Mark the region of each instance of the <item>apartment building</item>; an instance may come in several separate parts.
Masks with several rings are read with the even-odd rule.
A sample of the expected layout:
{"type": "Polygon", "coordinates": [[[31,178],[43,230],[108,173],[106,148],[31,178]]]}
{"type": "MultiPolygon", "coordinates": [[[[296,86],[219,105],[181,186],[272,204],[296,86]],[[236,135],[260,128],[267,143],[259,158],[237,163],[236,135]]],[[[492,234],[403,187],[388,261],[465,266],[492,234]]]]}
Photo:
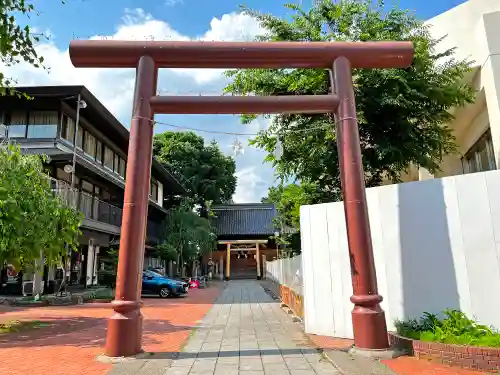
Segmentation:
{"type": "MultiPolygon", "coordinates": [[[[0,122],[6,126],[7,134],[0,135],[20,145],[22,152],[48,155],[50,159],[47,169],[57,191],[69,198],[70,202],[78,207],[84,215],[79,250],[71,255],[69,280],[72,285],[90,286],[97,283],[97,271],[102,266],[108,249],[119,244],[120,238],[129,136],[129,132],[97,99],[85,86],[41,86],[37,87],[18,87],[16,91],[28,94],[32,100],[17,96],[0,97],[0,122]]],[[[151,176],[146,245],[145,266],[157,266],[158,261],[147,252],[162,236],[162,223],[174,196],[185,194],[185,189],[160,163],[153,159],[151,176]]],[[[62,278],[61,270],[47,270],[44,277],[50,280],[62,278]]]]}

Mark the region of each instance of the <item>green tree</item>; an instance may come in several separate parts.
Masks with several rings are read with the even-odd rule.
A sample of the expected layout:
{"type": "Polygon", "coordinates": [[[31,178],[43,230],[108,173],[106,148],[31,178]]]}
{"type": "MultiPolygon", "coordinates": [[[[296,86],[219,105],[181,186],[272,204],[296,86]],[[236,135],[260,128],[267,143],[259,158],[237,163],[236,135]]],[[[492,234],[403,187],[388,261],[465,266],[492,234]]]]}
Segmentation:
{"type": "MultiPolygon", "coordinates": [[[[378,186],[386,179],[398,182],[410,164],[426,168],[432,173],[437,172],[443,156],[456,151],[452,130],[447,125],[453,117],[449,110],[473,101],[474,90],[462,80],[470,68],[469,62],[453,60],[454,49],[438,53],[435,48],[439,41],[432,39],[426,26],[407,10],[385,9],[383,2],[347,0],[336,2],[325,0],[305,11],[296,5],[285,5],[293,11],[293,16],[284,18],[247,10],[267,30],[267,34],[257,39],[267,41],[413,41],[416,55],[410,68],[404,69],[355,69],[353,73],[364,167],[367,186],[378,186]]],[[[266,160],[275,166],[278,177],[315,182],[322,192],[324,201],[340,200],[340,183],[334,121],[330,115],[301,115],[277,115],[268,130],[261,132],[251,143],[268,152],[266,160]],[[278,161],[273,154],[279,137],[284,153],[278,161]]],[[[226,87],[225,92],[246,95],[312,95],[330,93],[329,72],[325,70],[289,69],[239,69],[225,72],[233,81],[226,87]]],[[[245,116],[242,121],[250,121],[253,117],[245,116]]]]}
{"type": "Polygon", "coordinates": [[[176,207],[169,210],[165,222],[165,237],[157,247],[156,250],[161,259],[166,262],[174,260],[180,268],[182,273],[184,263],[197,260],[199,256],[216,248],[216,235],[209,219],[200,217],[198,213],[193,210],[189,200],[176,207]]]}
{"type": "Polygon", "coordinates": [[[61,265],[62,257],[66,255],[67,248],[77,250],[78,240],[80,233],[79,227],[83,218],[80,212],[66,204],[60,197],[54,194],[49,178],[44,172],[44,163],[47,159],[36,155],[22,155],[19,147],[12,145],[0,146],[0,264],[11,263],[18,269],[27,269],[35,266],[35,262],[43,255],[48,265],[61,265]]]}
{"type": "Polygon", "coordinates": [[[205,144],[204,139],[193,132],[165,132],[154,136],[153,155],[170,170],[188,189],[191,197],[197,203],[205,207],[205,202],[222,203],[230,199],[235,192],[236,184],[236,167],[234,159],[223,154],[215,142],[205,144]]]}
{"type": "MultiPolygon", "coordinates": [[[[0,62],[6,66],[11,66],[23,62],[27,63],[37,68],[43,68],[44,59],[36,51],[35,46],[44,36],[41,34],[32,33],[32,28],[26,24],[24,25],[19,22],[19,18],[32,19],[31,17],[37,14],[35,7],[30,0],[2,0],[0,3],[0,62]]],[[[15,77],[7,77],[0,71],[0,95],[5,95],[8,91],[6,90],[16,83],[15,77]]]]}
{"type": "Polygon", "coordinates": [[[274,203],[277,211],[277,215],[275,219],[275,224],[280,230],[280,235],[277,239],[279,243],[291,245],[293,250],[300,250],[300,206],[319,203],[322,195],[317,185],[313,183],[304,182],[299,184],[291,184],[285,185],[281,184],[276,187],[269,187],[268,196],[262,199],[262,203],[274,203]]]}
{"type": "Polygon", "coordinates": [[[276,187],[269,187],[268,196],[262,199],[262,203],[274,203],[278,214],[276,218],[276,223],[279,228],[285,227],[300,230],[300,207],[303,205],[314,204],[319,202],[321,195],[317,185],[313,183],[305,183],[285,185],[281,184],[276,187]]]}

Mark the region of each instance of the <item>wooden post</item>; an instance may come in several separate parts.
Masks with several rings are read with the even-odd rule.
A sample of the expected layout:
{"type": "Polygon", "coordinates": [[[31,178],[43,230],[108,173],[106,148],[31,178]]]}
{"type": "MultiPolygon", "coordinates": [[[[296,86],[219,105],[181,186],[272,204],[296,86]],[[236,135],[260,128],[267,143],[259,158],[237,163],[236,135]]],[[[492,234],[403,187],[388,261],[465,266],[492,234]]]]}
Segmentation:
{"type": "Polygon", "coordinates": [[[229,242],[227,245],[227,251],[226,268],[226,280],[229,280],[230,278],[230,261],[231,245],[229,242]]]}
{"type": "Polygon", "coordinates": [[[256,243],[256,252],[257,270],[257,279],[260,280],[261,278],[260,258],[260,256],[259,243],[256,243]]]}
{"type": "Polygon", "coordinates": [[[262,270],[263,274],[262,275],[262,279],[266,279],[267,277],[267,261],[266,256],[264,253],[262,256],[262,270]]]}

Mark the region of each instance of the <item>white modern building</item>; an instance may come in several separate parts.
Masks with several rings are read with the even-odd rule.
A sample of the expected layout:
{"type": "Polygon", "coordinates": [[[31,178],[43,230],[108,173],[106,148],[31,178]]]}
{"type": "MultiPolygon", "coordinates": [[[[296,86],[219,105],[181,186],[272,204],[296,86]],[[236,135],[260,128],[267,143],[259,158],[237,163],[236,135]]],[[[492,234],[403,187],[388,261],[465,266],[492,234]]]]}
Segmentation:
{"type": "Polygon", "coordinates": [[[458,147],[459,154],[446,156],[441,166],[442,171],[433,176],[423,169],[410,169],[409,174],[402,179],[406,181],[414,181],[496,169],[500,166],[500,0],[469,0],[464,3],[427,21],[430,26],[430,30],[434,38],[446,37],[437,47],[443,51],[450,48],[456,48],[455,59],[468,59],[473,61],[473,69],[467,79],[477,89],[477,97],[475,103],[455,110],[455,119],[449,126],[454,130],[458,147]]]}

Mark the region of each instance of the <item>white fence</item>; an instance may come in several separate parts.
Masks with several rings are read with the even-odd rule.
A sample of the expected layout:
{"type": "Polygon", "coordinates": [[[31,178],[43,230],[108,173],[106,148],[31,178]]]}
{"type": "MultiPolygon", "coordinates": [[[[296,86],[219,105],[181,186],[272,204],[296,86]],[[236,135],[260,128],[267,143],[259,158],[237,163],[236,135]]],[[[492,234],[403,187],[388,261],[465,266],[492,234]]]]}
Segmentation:
{"type": "Polygon", "coordinates": [[[285,258],[266,262],[266,278],[280,284],[288,287],[300,295],[303,295],[302,261],[301,255],[290,258],[285,258]]]}
{"type": "MultiPolygon", "coordinates": [[[[367,189],[367,197],[379,291],[384,298],[382,306],[386,313],[388,328],[393,329],[393,320],[420,316],[424,311],[436,313],[448,308],[459,309],[483,323],[500,328],[500,304],[497,299],[500,294],[500,171],[485,172],[367,189]]],[[[349,256],[347,243],[343,202],[301,207],[301,224],[304,294],[306,332],[339,337],[352,338],[351,310],[352,305],[349,299],[352,293],[349,256]]]]}

